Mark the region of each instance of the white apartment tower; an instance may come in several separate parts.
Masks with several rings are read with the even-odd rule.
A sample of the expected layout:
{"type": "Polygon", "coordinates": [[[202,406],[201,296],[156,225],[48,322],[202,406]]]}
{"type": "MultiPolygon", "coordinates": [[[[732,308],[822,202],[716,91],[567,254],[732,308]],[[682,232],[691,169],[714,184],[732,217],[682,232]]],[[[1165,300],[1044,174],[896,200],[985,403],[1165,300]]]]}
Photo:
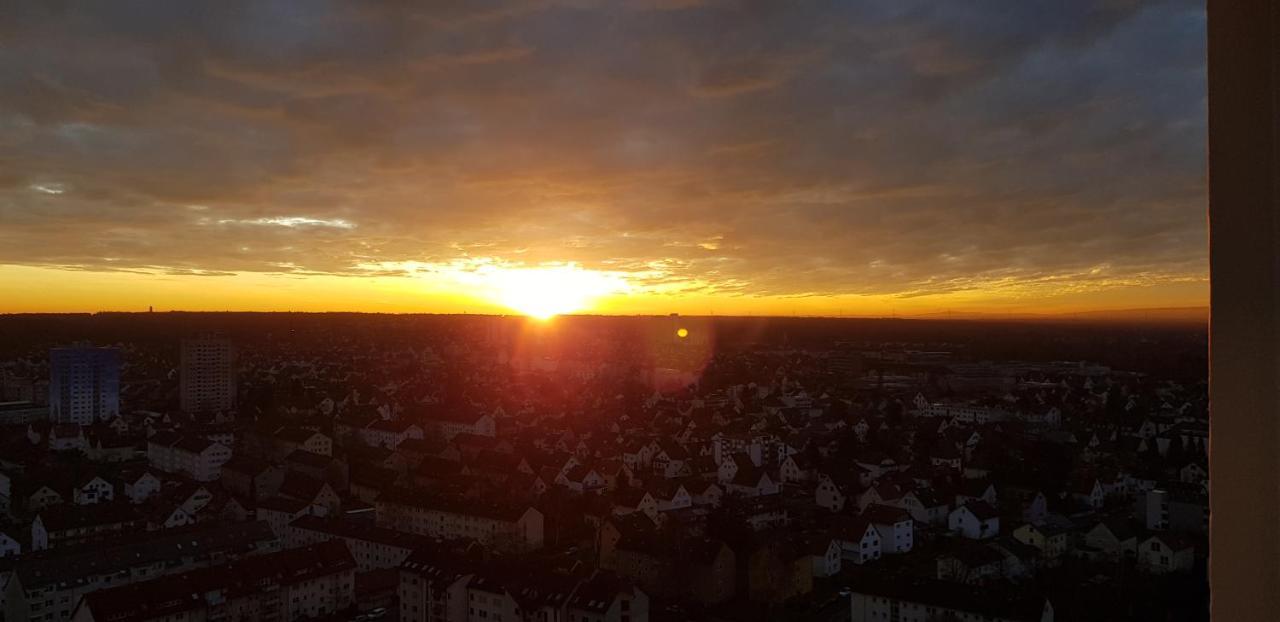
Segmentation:
{"type": "Polygon", "coordinates": [[[211,336],[202,336],[183,340],[181,347],[180,380],[180,404],[182,411],[190,413],[206,413],[227,411],[235,406],[237,384],[234,347],[228,339],[211,336]]]}

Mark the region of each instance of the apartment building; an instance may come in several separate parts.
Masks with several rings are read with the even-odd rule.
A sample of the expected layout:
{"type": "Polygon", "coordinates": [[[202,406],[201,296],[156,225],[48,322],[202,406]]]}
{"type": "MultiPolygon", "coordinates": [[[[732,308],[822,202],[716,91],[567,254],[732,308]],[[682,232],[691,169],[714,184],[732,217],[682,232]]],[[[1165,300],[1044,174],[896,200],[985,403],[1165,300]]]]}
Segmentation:
{"type": "Polygon", "coordinates": [[[649,598],[646,593],[608,571],[595,571],[588,575],[573,575],[515,567],[510,564],[488,564],[418,551],[409,557],[400,568],[399,601],[401,622],[517,622],[529,620],[541,622],[647,622],[649,618],[649,598]]]}
{"type": "Polygon", "coordinates": [[[276,552],[142,582],[105,589],[88,594],[75,609],[70,619],[76,622],[204,622],[220,620],[272,620],[285,622],[331,615],[350,607],[354,601],[355,563],[343,543],[331,541],[307,547],[276,552]]]}
{"type": "Polygon", "coordinates": [[[259,522],[205,525],[155,532],[140,532],[124,535],[113,541],[88,546],[61,548],[16,560],[9,566],[9,577],[3,592],[3,610],[5,622],[61,622],[69,619],[73,610],[83,595],[94,591],[148,580],[252,555],[279,550],[280,543],[267,525],[259,522]]]}
{"type": "Polygon", "coordinates": [[[375,503],[377,524],[381,527],[437,538],[450,539],[468,538],[499,550],[526,551],[540,549],[543,544],[544,516],[537,509],[527,505],[495,505],[476,502],[468,499],[426,495],[421,490],[393,489],[378,497],[375,503]]]}
{"type": "Polygon", "coordinates": [[[224,445],[202,437],[186,436],[170,432],[158,432],[147,439],[147,458],[151,467],[169,473],[180,473],[198,481],[212,481],[219,478],[221,467],[232,457],[232,450],[224,445]]]}

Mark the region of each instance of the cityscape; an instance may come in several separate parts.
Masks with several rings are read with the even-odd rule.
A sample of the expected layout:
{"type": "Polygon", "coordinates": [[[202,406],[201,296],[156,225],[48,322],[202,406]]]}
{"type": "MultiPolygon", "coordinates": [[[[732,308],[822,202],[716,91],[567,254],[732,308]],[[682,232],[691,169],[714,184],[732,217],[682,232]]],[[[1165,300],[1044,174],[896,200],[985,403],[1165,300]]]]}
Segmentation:
{"type": "Polygon", "coordinates": [[[785,318],[433,316],[142,313],[3,317],[0,496],[9,517],[1,537],[6,621],[315,620],[465,621],[824,620],[1074,620],[1195,619],[1207,610],[1206,334],[1199,324],[1067,323],[1063,324],[785,318]]]}
{"type": "Polygon", "coordinates": [[[1259,0],[1012,0],[433,0],[426,2],[299,0],[5,0],[0,7],[0,622],[1188,622],[1280,619],[1276,420],[1275,160],[1274,9],[1259,0]]]}

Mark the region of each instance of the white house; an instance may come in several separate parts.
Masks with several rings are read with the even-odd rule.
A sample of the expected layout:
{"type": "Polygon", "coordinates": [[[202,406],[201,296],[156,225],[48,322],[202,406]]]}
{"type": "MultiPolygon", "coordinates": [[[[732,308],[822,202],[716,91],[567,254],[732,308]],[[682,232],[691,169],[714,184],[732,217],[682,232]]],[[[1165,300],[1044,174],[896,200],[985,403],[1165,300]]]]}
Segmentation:
{"type": "Polygon", "coordinates": [[[114,486],[109,482],[101,477],[95,475],[78,482],[72,490],[72,500],[75,505],[87,505],[114,500],[114,486]]]}
{"type": "Polygon", "coordinates": [[[833,576],[839,573],[841,569],[841,555],[842,547],[839,539],[823,538],[817,538],[807,542],[808,550],[812,563],[811,573],[814,578],[823,578],[833,576]]]}
{"type": "Polygon", "coordinates": [[[886,554],[900,554],[910,552],[914,544],[914,521],[906,510],[900,508],[884,505],[874,504],[869,506],[862,512],[861,517],[871,522],[880,535],[882,551],[886,554]]]}
{"type": "Polygon", "coordinates": [[[847,529],[843,529],[839,538],[841,549],[841,554],[844,559],[860,565],[872,560],[879,559],[882,553],[880,533],[871,522],[865,519],[859,518],[851,523],[847,529]]]}
{"type": "Polygon", "coordinates": [[[124,478],[124,495],[134,504],[141,504],[162,488],[162,482],[150,472],[143,470],[124,478]]]}
{"type": "Polygon", "coordinates": [[[1138,554],[1139,566],[1154,574],[1161,574],[1175,572],[1188,572],[1192,569],[1195,559],[1195,552],[1193,544],[1188,540],[1170,534],[1152,535],[1138,545],[1138,554]]]}
{"type": "Polygon", "coordinates": [[[949,514],[948,523],[950,530],[970,539],[984,539],[996,537],[999,533],[999,516],[997,511],[988,503],[979,500],[975,500],[958,507],[949,514]]]}

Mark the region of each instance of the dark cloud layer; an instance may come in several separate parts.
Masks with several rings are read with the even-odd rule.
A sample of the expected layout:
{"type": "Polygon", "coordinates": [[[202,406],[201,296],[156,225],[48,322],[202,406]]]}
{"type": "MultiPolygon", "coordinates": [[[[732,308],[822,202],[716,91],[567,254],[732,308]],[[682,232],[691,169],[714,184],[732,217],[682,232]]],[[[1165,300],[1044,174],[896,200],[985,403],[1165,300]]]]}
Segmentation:
{"type": "Polygon", "coordinates": [[[915,2],[547,1],[511,3],[129,2],[6,2],[0,10],[0,263],[195,274],[247,271],[356,274],[484,256],[519,262],[576,261],[589,267],[637,273],[636,280],[747,294],[927,294],[997,287],[1045,286],[1073,291],[1204,278],[1204,14],[1194,2],[915,2]]]}

